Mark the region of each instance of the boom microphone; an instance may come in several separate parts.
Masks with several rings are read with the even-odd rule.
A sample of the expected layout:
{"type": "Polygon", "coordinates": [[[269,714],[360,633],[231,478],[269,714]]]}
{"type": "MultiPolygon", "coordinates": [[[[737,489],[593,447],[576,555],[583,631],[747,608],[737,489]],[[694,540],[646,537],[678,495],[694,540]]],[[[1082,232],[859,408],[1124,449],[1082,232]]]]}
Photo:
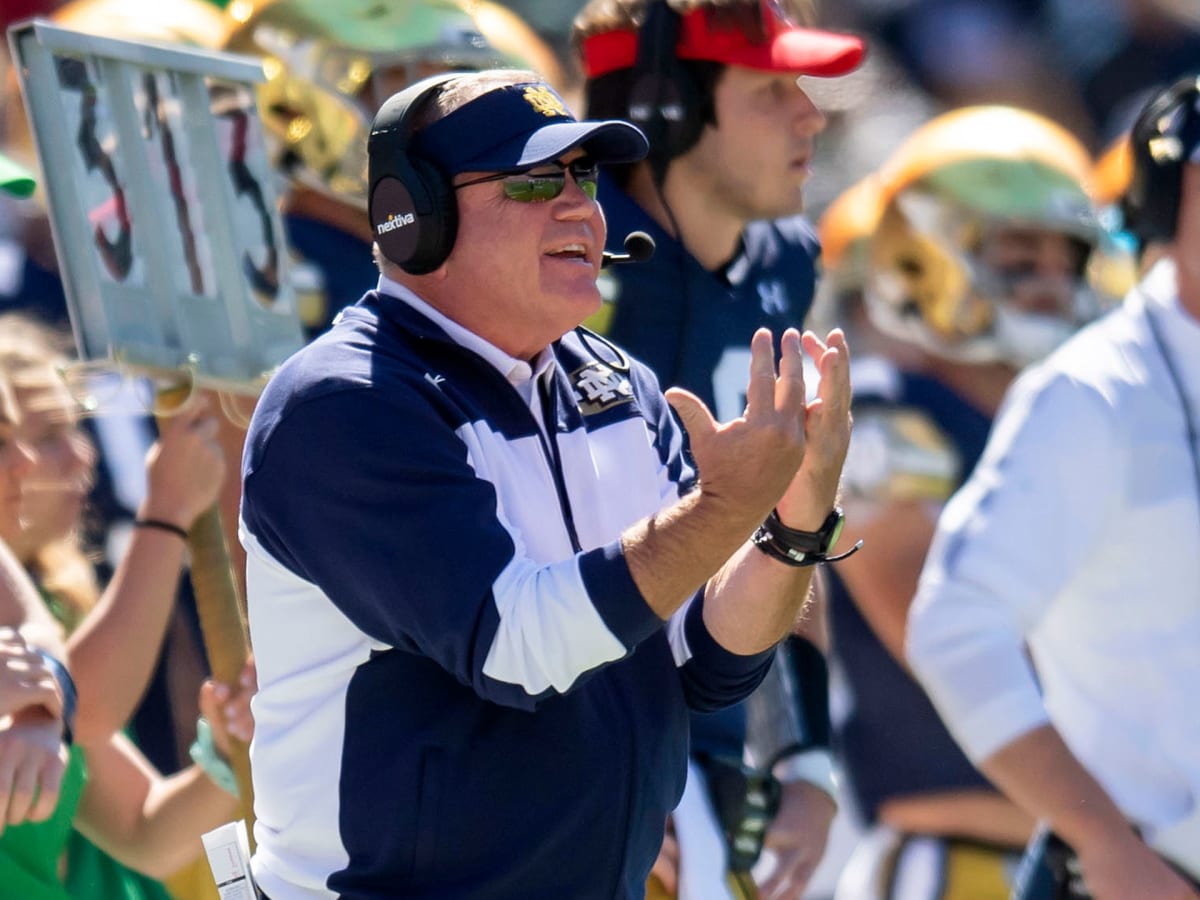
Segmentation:
{"type": "Polygon", "coordinates": [[[625,238],[623,242],[625,253],[612,253],[604,250],[602,257],[601,268],[612,264],[644,262],[650,259],[654,254],[656,245],[652,237],[645,232],[640,230],[629,233],[625,238]]]}

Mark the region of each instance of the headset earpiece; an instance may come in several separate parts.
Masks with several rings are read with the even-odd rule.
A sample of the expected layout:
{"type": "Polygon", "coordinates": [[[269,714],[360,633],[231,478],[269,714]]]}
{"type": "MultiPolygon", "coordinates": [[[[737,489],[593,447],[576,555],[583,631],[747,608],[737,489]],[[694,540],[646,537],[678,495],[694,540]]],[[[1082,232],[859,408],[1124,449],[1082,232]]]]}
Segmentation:
{"type": "Polygon", "coordinates": [[[1121,202],[1125,227],[1143,243],[1173,240],[1178,222],[1183,170],[1187,153],[1200,137],[1200,78],[1192,76],[1175,84],[1142,111],[1131,130],[1133,169],[1130,184],[1121,202]]]}
{"type": "Polygon", "coordinates": [[[633,72],[627,117],[646,134],[650,147],[647,157],[660,180],[671,160],[687,152],[698,141],[703,129],[696,85],[675,53],[680,31],[680,15],[664,0],[654,0],[647,8],[645,21],[640,29],[638,55],[633,72]]]}
{"type": "Polygon", "coordinates": [[[457,206],[452,184],[444,172],[432,162],[410,153],[413,120],[425,101],[438,87],[458,77],[458,73],[447,73],[428,78],[405,89],[385,102],[375,117],[368,143],[369,174],[368,215],[374,239],[384,257],[411,274],[425,274],[439,267],[451,253],[457,232],[457,206]]]}

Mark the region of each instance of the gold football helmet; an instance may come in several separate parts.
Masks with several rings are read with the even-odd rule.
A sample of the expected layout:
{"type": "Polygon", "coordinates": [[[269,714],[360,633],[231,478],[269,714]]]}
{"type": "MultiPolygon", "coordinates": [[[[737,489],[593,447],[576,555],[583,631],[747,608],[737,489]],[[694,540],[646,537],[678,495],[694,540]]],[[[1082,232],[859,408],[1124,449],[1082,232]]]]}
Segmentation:
{"type": "Polygon", "coordinates": [[[1092,258],[1090,269],[1091,280],[1104,296],[1121,297],[1134,287],[1138,279],[1137,240],[1125,230],[1126,226],[1120,204],[1132,181],[1134,163],[1131,136],[1127,131],[1113,141],[1098,157],[1093,173],[1093,182],[1101,222],[1105,229],[1106,238],[1092,258]]]}
{"type": "Polygon", "coordinates": [[[219,9],[203,0],[75,0],[62,6],[53,13],[55,23],[67,29],[125,40],[170,43],[212,49],[220,47],[227,29],[224,18],[219,9]]]}
{"type": "Polygon", "coordinates": [[[969,362],[1005,361],[1019,366],[1040,358],[1101,309],[1086,279],[1088,260],[1102,237],[1091,194],[1092,161],[1083,146],[1066,130],[1039,115],[1009,107],[989,106],[959,109],[930,121],[905,141],[879,172],[880,217],[870,247],[870,270],[865,295],[867,309],[877,328],[937,355],[969,362]],[[1054,241],[1062,274],[1051,280],[1038,274],[1035,257],[1046,252],[1039,242],[1054,241]],[[1000,263],[1015,242],[1022,242],[1024,259],[1000,263]]]}
{"type": "Polygon", "coordinates": [[[821,244],[821,259],[824,278],[859,287],[866,278],[869,245],[878,223],[880,214],[880,188],[878,175],[871,173],[848,188],[832,202],[818,220],[817,229],[821,244]]]}
{"type": "MultiPolygon", "coordinates": [[[[259,88],[259,109],[275,166],[291,178],[342,201],[366,208],[366,140],[375,111],[393,92],[426,75],[458,69],[473,70],[508,64],[526,67],[527,61],[496,47],[521,41],[513,36],[510,18],[496,16],[490,5],[470,0],[410,0],[393,3],[363,0],[232,0],[227,11],[232,23],[225,46],[228,50],[262,57],[268,81],[259,88]],[[499,31],[501,40],[489,41],[484,28],[499,31]]],[[[526,47],[544,47],[529,28],[526,47]]]]}
{"type": "Polygon", "coordinates": [[[821,245],[821,273],[810,317],[814,328],[821,332],[836,327],[851,327],[861,310],[861,300],[869,269],[869,252],[880,214],[879,182],[876,173],[871,173],[846,189],[828,206],[817,221],[817,230],[821,245]]]}
{"type": "Polygon", "coordinates": [[[1096,161],[1093,177],[1097,202],[1103,205],[1117,203],[1125,193],[1132,179],[1133,167],[1133,152],[1129,133],[1125,132],[1109,144],[1096,161]]]}

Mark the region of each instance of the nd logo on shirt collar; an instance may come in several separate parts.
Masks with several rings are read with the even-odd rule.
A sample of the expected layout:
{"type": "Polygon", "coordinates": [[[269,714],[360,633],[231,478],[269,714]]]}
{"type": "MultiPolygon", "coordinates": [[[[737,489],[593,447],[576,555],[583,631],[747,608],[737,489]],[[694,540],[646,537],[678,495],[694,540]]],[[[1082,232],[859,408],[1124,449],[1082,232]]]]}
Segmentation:
{"type": "Polygon", "coordinates": [[[627,376],[630,369],[630,360],[624,352],[602,335],[580,327],[576,333],[592,356],[592,360],[569,373],[568,378],[574,391],[582,415],[587,416],[598,414],[621,404],[633,402],[634,398],[632,386],[627,376]]]}
{"type": "Polygon", "coordinates": [[[581,413],[585,416],[595,415],[619,405],[633,401],[633,389],[625,375],[614,370],[599,360],[595,360],[570,373],[569,379],[575,392],[581,413]]]}

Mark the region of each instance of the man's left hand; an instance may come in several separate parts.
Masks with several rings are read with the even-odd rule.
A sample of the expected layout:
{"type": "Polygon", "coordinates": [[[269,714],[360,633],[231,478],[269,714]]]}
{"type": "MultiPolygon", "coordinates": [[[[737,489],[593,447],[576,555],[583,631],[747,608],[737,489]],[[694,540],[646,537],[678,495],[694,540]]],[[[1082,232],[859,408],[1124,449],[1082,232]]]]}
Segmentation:
{"type": "Polygon", "coordinates": [[[801,896],[824,853],[830,827],[837,809],[833,800],[824,790],[806,781],[784,783],[780,808],[767,833],[764,847],[775,856],[775,866],[760,886],[760,900],[795,900],[801,896]]]}
{"type": "Polygon", "coordinates": [[[802,463],[791,484],[776,505],[777,513],[785,525],[803,530],[813,530],[819,526],[835,503],[841,472],[849,446],[852,419],[850,409],[852,395],[849,352],[845,337],[841,329],[833,329],[823,341],[809,330],[802,335],[802,345],[805,353],[813,362],[819,374],[816,397],[806,403],[805,430],[805,451],[802,463]]]}

